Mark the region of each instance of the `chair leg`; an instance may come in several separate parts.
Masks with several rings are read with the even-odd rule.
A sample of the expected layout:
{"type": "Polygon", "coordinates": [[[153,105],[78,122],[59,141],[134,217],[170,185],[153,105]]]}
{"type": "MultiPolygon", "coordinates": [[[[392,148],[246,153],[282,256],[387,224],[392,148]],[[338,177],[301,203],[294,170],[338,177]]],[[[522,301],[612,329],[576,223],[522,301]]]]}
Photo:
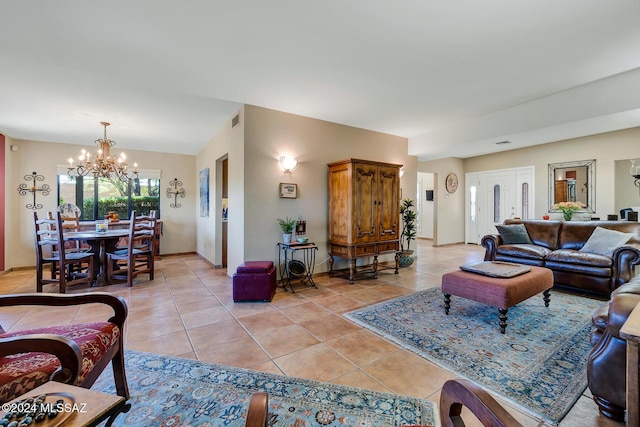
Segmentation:
{"type": "Polygon", "coordinates": [[[37,269],[36,280],[36,288],[37,292],[42,293],[43,291],[43,270],[42,272],[43,266],[41,265],[36,267],[36,271],[37,269]]]}
{"type": "Polygon", "coordinates": [[[62,266],[61,264],[60,268],[59,277],[59,291],[61,294],[65,294],[66,292],[67,271],[67,266],[62,266]]]}
{"type": "MultiPolygon", "coordinates": [[[[126,376],[124,360],[123,341],[121,338],[120,348],[112,360],[112,367],[117,394],[125,398],[127,401],[130,397],[126,376]]],[[[122,330],[121,333],[125,333],[122,330]]]]}

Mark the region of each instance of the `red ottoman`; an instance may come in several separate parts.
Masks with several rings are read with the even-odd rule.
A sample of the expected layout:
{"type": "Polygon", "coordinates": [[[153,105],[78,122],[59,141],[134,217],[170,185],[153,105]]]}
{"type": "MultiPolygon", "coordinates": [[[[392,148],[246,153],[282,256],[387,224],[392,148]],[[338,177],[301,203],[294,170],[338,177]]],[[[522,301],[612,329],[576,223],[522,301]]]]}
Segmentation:
{"type": "Polygon", "coordinates": [[[530,271],[514,277],[506,278],[491,277],[480,274],[460,270],[444,274],[442,278],[442,290],[444,297],[445,314],[449,314],[451,302],[451,295],[453,295],[489,305],[498,308],[500,331],[504,335],[507,324],[507,314],[508,308],[542,292],[545,306],[549,306],[550,296],[549,292],[554,283],[552,271],[542,267],[530,266],[530,271]]]}
{"type": "Polygon", "coordinates": [[[273,261],[244,261],[237,269],[233,277],[233,298],[234,302],[247,301],[263,301],[270,302],[275,294],[277,284],[275,267],[273,261]]]}

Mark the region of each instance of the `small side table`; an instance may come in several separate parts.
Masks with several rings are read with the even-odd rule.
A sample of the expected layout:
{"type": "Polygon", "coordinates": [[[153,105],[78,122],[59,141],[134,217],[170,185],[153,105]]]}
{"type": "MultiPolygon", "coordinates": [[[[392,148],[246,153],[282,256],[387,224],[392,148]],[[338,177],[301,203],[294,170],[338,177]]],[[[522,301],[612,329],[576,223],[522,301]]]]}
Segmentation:
{"type": "Polygon", "coordinates": [[[287,290],[288,285],[292,292],[295,293],[291,280],[300,279],[302,283],[308,282],[311,287],[317,288],[312,276],[315,268],[315,259],[317,248],[316,244],[312,242],[302,243],[295,242],[285,243],[278,243],[279,251],[278,259],[280,279],[284,289],[287,290]],[[295,256],[296,253],[300,254],[297,260],[295,256]]]}
{"type": "Polygon", "coordinates": [[[75,400],[75,404],[78,410],[73,412],[71,416],[64,421],[64,425],[79,427],[93,427],[99,425],[107,419],[106,427],[111,426],[117,416],[121,413],[125,413],[129,411],[131,406],[123,397],[74,386],[54,381],[50,381],[25,394],[13,400],[9,403],[20,401],[28,397],[51,393],[58,393],[63,392],[72,395],[75,400]]]}

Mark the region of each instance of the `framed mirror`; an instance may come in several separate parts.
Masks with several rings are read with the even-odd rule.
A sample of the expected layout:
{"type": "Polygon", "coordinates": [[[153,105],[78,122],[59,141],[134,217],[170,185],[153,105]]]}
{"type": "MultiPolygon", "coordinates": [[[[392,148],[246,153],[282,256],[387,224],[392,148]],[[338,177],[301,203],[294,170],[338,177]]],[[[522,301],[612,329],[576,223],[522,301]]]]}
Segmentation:
{"type": "Polygon", "coordinates": [[[552,211],[552,206],[556,203],[569,201],[582,202],[585,206],[584,211],[595,212],[595,159],[588,160],[549,164],[549,210],[552,211]]]}

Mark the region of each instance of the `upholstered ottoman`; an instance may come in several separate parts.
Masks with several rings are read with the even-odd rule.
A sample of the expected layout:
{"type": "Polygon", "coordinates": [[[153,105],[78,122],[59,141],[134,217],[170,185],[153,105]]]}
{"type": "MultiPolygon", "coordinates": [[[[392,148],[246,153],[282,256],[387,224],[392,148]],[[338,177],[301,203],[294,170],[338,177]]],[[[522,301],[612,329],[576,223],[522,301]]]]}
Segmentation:
{"type": "Polygon", "coordinates": [[[500,332],[504,334],[507,326],[507,312],[509,308],[543,291],[545,306],[549,307],[550,291],[554,283],[552,271],[546,268],[533,266],[526,266],[531,270],[517,276],[504,278],[490,276],[462,270],[446,273],[442,278],[442,291],[444,295],[445,314],[449,315],[452,295],[468,299],[498,308],[500,332]]]}
{"type": "Polygon", "coordinates": [[[247,301],[271,301],[275,293],[277,284],[275,267],[273,261],[244,261],[237,269],[233,277],[233,298],[234,302],[247,301]]]}

